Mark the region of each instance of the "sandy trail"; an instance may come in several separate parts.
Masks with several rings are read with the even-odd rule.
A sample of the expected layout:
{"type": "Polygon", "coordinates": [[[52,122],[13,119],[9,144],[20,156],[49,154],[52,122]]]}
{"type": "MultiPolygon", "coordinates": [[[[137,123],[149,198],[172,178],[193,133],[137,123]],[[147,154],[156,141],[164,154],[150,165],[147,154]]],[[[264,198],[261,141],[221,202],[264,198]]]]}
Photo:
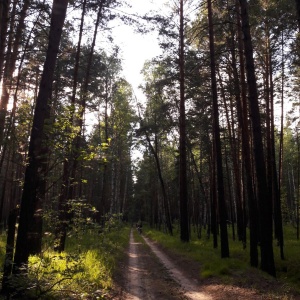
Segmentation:
{"type": "Polygon", "coordinates": [[[200,290],[200,289],[197,285],[197,283],[193,282],[186,278],[180,270],[176,268],[175,264],[162,252],[147,238],[143,236],[144,239],[147,244],[153,252],[159,259],[161,263],[165,266],[173,279],[183,288],[185,296],[189,299],[194,300],[212,300],[213,298],[209,295],[198,290],[200,290]]]}
{"type": "Polygon", "coordinates": [[[140,236],[132,230],[130,236],[130,241],[127,259],[120,262],[119,268],[115,278],[115,289],[113,289],[109,299],[118,300],[184,300],[188,299],[195,300],[243,300],[247,299],[256,300],[273,300],[277,299],[300,300],[299,291],[288,291],[284,283],[280,283],[277,279],[263,277],[259,272],[251,270],[241,276],[241,273],[232,273],[232,284],[226,284],[217,278],[210,278],[204,279],[199,277],[199,271],[201,267],[198,263],[187,259],[168,250],[164,251],[161,247],[144,236],[140,236]]]}
{"type": "Polygon", "coordinates": [[[167,256],[163,253],[146,237],[142,236],[146,244],[140,243],[134,240],[133,232],[131,232],[130,236],[128,268],[127,279],[126,298],[127,300],[146,299],[158,299],[169,300],[174,299],[209,300],[213,299],[208,294],[202,293],[196,283],[189,280],[183,274],[167,256]]]}
{"type": "Polygon", "coordinates": [[[127,298],[128,300],[132,300],[143,299],[145,292],[142,287],[142,274],[144,271],[141,265],[140,259],[138,255],[137,248],[137,244],[134,240],[132,231],[131,230],[129,248],[128,255],[129,253],[128,272],[128,289],[130,293],[127,298]]]}

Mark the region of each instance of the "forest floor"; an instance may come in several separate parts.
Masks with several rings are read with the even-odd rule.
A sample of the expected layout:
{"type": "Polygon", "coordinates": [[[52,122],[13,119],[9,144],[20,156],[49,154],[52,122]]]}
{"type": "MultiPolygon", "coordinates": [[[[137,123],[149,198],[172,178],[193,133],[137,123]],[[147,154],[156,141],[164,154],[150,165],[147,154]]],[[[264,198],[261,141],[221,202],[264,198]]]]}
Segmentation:
{"type": "Polygon", "coordinates": [[[229,284],[224,283],[224,280],[217,278],[208,278],[204,279],[200,278],[200,271],[201,267],[199,263],[189,260],[170,251],[151,241],[145,236],[135,238],[131,230],[128,252],[125,259],[121,262],[116,273],[114,289],[108,294],[108,299],[131,300],[147,300],[152,299],[171,300],[175,299],[208,300],[241,299],[245,300],[249,299],[253,300],[264,299],[281,299],[288,300],[295,299],[300,299],[300,295],[294,292],[288,288],[282,283],[273,278],[259,277],[255,271],[249,273],[245,276],[233,275],[229,284]]]}

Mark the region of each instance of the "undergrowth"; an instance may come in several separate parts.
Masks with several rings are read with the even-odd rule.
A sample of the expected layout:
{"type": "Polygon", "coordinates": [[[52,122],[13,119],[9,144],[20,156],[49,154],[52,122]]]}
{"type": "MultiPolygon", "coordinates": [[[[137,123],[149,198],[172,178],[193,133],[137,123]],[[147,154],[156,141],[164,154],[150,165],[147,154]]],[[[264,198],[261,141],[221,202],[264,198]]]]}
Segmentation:
{"type": "Polygon", "coordinates": [[[112,277],[118,262],[122,257],[129,242],[129,234],[130,228],[122,223],[118,217],[111,217],[104,228],[96,225],[80,228],[70,231],[64,252],[58,253],[53,251],[53,240],[50,235],[45,239],[44,250],[40,256],[30,256],[26,275],[18,275],[11,279],[11,292],[10,296],[18,295],[22,299],[106,299],[106,295],[112,287],[113,282],[112,277]]]}
{"type": "Polygon", "coordinates": [[[253,281],[253,287],[260,284],[258,278],[266,282],[271,282],[275,280],[281,283],[287,293],[291,290],[300,294],[300,265],[299,242],[295,236],[295,229],[290,226],[285,226],[284,230],[285,242],[284,253],[285,251],[285,260],[280,260],[280,249],[274,240],[274,253],[277,276],[277,280],[258,269],[250,267],[250,263],[249,244],[244,250],[241,242],[230,240],[230,258],[222,259],[220,253],[220,246],[214,250],[212,240],[205,237],[199,240],[192,229],[191,235],[191,239],[189,243],[181,243],[179,236],[179,230],[174,230],[174,235],[172,236],[145,226],[144,231],[147,236],[160,244],[164,247],[177,254],[183,255],[189,259],[200,263],[201,267],[199,271],[199,279],[213,278],[217,278],[225,283],[230,283],[249,284],[249,275],[253,281]]]}
{"type": "Polygon", "coordinates": [[[7,234],[4,233],[0,234],[0,261],[1,271],[3,266],[5,256],[6,242],[6,235],[7,234]]]}
{"type": "Polygon", "coordinates": [[[58,255],[57,253],[49,250],[44,253],[41,257],[31,257],[29,266],[30,275],[41,283],[47,291],[47,286],[51,287],[51,295],[55,297],[64,295],[65,298],[70,297],[74,299],[104,299],[106,293],[112,286],[112,278],[117,262],[123,254],[124,250],[128,243],[129,232],[129,228],[120,224],[106,232],[99,233],[98,229],[91,229],[68,239],[66,251],[58,255]]]}

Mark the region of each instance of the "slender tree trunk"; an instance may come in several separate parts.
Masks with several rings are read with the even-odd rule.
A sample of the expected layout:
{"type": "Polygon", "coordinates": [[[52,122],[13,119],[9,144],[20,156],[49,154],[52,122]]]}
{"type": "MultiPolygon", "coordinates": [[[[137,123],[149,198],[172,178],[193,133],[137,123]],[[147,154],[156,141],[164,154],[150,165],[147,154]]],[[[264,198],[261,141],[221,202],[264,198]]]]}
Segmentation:
{"type": "MultiPolygon", "coordinates": [[[[228,178],[227,182],[228,188],[229,201],[231,221],[232,233],[232,238],[234,242],[236,240],[235,233],[235,217],[233,200],[234,198],[231,186],[231,180],[232,182],[235,180],[231,179],[232,180],[228,179],[231,178],[235,176],[230,176],[230,173],[228,161],[228,153],[226,150],[225,155],[225,163],[227,176],[228,178]]],[[[245,244],[245,239],[243,242],[244,246],[245,244]]]]}
{"type": "Polygon", "coordinates": [[[281,202],[281,198],[278,178],[277,175],[276,154],[275,149],[275,141],[274,108],[274,93],[273,78],[272,57],[273,56],[269,55],[270,79],[270,117],[271,121],[270,128],[270,144],[271,148],[270,151],[271,157],[271,161],[273,185],[273,193],[274,213],[275,235],[278,241],[280,249],[280,253],[281,259],[284,259],[284,243],[283,230],[282,219],[281,202]]]}
{"type": "MultiPolygon", "coordinates": [[[[32,31],[31,31],[27,40],[19,66],[17,79],[13,100],[13,107],[10,114],[9,121],[5,134],[5,138],[4,145],[3,145],[0,157],[0,173],[7,172],[2,169],[3,165],[5,161],[10,161],[10,159],[8,160],[7,157],[10,157],[11,153],[9,146],[10,145],[9,141],[9,137],[14,136],[14,123],[15,115],[17,107],[17,97],[20,85],[21,72],[23,65],[24,60],[26,51],[30,40],[32,31]],[[6,153],[9,152],[8,154],[6,153]]],[[[5,180],[2,186],[2,194],[0,202],[0,224],[2,224],[3,211],[4,201],[10,198],[6,197],[5,198],[6,190],[6,180],[5,180]]],[[[7,179],[7,174],[3,177],[7,179]]],[[[7,163],[7,166],[9,166],[9,163],[7,163]]],[[[10,169],[13,169],[12,165],[10,169]]]]}
{"type": "MultiPolygon", "coordinates": [[[[147,142],[151,152],[153,155],[155,160],[158,177],[160,184],[162,193],[163,201],[163,207],[164,215],[166,222],[167,229],[169,234],[172,235],[173,233],[171,218],[170,211],[165,184],[164,180],[162,175],[161,166],[158,153],[158,145],[157,138],[155,138],[155,146],[154,148],[152,144],[148,133],[145,130],[145,134],[147,142]]],[[[143,124],[141,116],[140,111],[138,111],[141,124],[143,124]]]]}
{"type": "MultiPolygon", "coordinates": [[[[244,245],[246,245],[246,233],[244,221],[243,204],[242,190],[241,183],[241,174],[238,161],[239,159],[237,152],[237,148],[234,133],[234,128],[230,128],[232,126],[234,127],[234,123],[230,120],[228,108],[227,107],[226,98],[223,85],[220,74],[218,69],[218,75],[221,88],[221,93],[223,100],[224,104],[229,136],[228,135],[231,150],[230,152],[233,165],[235,184],[235,192],[237,215],[236,213],[237,223],[237,231],[239,240],[243,242],[244,245]]],[[[233,107],[232,99],[230,99],[230,107],[233,107]]],[[[232,220],[232,225],[234,228],[234,220],[232,220]]],[[[227,156],[226,159],[227,162],[227,156]]]]}
{"type": "MultiPolygon", "coordinates": [[[[280,198],[281,196],[282,179],[283,171],[283,149],[284,119],[284,75],[285,71],[284,58],[284,42],[283,33],[282,31],[281,42],[281,90],[280,94],[281,100],[281,106],[280,127],[280,140],[279,144],[280,144],[279,149],[279,153],[278,170],[279,168],[278,177],[278,193],[280,198]]],[[[300,31],[300,27],[299,25],[299,29],[300,31]]],[[[300,0],[299,3],[300,5],[300,0]]]]}
{"type": "Polygon", "coordinates": [[[19,209],[15,208],[9,213],[8,222],[7,240],[6,243],[6,251],[5,258],[3,275],[2,282],[2,291],[0,291],[4,294],[8,294],[9,292],[9,278],[11,274],[13,266],[12,262],[13,260],[14,246],[15,240],[16,226],[17,218],[19,213],[19,209]]]}
{"type": "MultiPolygon", "coordinates": [[[[102,210],[101,208],[101,213],[104,214],[107,212],[108,194],[107,181],[108,183],[108,166],[106,162],[105,162],[103,166],[103,174],[102,172],[103,180],[102,187],[101,200],[100,198],[102,210]]],[[[104,133],[105,143],[108,143],[108,137],[109,139],[108,132],[108,100],[109,102],[108,95],[108,81],[107,76],[109,75],[106,75],[105,88],[105,99],[104,118],[104,133]]]]}
{"type": "Polygon", "coordinates": [[[179,135],[180,133],[179,148],[180,163],[179,172],[179,182],[180,214],[180,237],[181,241],[185,242],[189,242],[190,237],[189,234],[188,202],[187,172],[186,159],[186,134],[185,99],[185,77],[184,68],[185,64],[184,55],[184,31],[183,0],[180,0],[180,24],[179,39],[180,43],[179,48],[179,56],[180,86],[180,106],[179,115],[180,113],[179,122],[179,135]]]}
{"type": "Polygon", "coordinates": [[[4,56],[5,51],[7,34],[9,15],[10,0],[4,0],[0,2],[0,82],[2,81],[3,67],[5,59],[5,54],[4,56]]]}
{"type": "Polygon", "coordinates": [[[30,224],[34,218],[36,212],[36,208],[40,207],[39,201],[41,196],[38,192],[40,185],[39,171],[42,166],[43,160],[43,154],[44,124],[45,120],[49,115],[49,100],[51,97],[53,78],[60,41],[68,4],[68,0],[54,0],[53,3],[48,48],[38,96],[36,104],[32,128],[29,146],[28,163],[25,173],[25,178],[21,202],[19,223],[14,260],[14,272],[20,272],[20,267],[28,263],[30,236],[30,224]]]}
{"type": "Polygon", "coordinates": [[[247,79],[249,98],[248,96],[250,111],[250,116],[252,123],[252,128],[254,149],[254,153],[257,181],[259,207],[261,258],[261,267],[263,271],[265,271],[271,275],[276,276],[276,273],[274,260],[272,234],[273,231],[272,226],[272,200],[268,192],[266,173],[266,168],[263,145],[261,124],[259,108],[257,87],[253,55],[253,49],[250,31],[247,0],[239,0],[241,5],[242,29],[244,36],[244,44],[246,64],[247,79]]]}
{"type": "MultiPolygon", "coordinates": [[[[22,9],[20,13],[20,19],[17,27],[12,49],[12,53],[8,53],[3,78],[2,90],[2,94],[0,104],[0,146],[3,144],[3,140],[5,124],[5,120],[7,111],[7,107],[9,100],[10,91],[12,83],[12,78],[16,63],[21,39],[25,26],[25,19],[28,8],[29,8],[30,0],[25,0],[22,9]]],[[[12,31],[12,25],[11,28],[12,31]]]]}
{"type": "MultiPolygon", "coordinates": [[[[82,89],[81,94],[81,99],[79,109],[77,122],[79,127],[79,130],[74,140],[74,144],[75,154],[73,158],[74,162],[72,166],[72,175],[73,181],[76,177],[76,174],[78,166],[78,162],[79,152],[81,144],[83,133],[84,118],[86,107],[88,87],[90,80],[90,75],[96,42],[97,35],[102,14],[104,4],[106,0],[101,0],[99,4],[98,12],[94,30],[93,38],[87,64],[85,78],[82,89]]],[[[73,188],[74,188],[74,184],[71,184],[71,190],[70,195],[75,195],[73,188]]],[[[107,140],[108,138],[108,134],[106,130],[107,140]]]]}
{"type": "Polygon", "coordinates": [[[211,211],[210,220],[210,228],[213,235],[213,247],[216,248],[218,247],[218,229],[217,222],[218,218],[217,209],[217,194],[216,173],[216,168],[215,153],[215,149],[214,142],[212,146],[212,151],[210,161],[211,161],[210,168],[210,208],[211,206],[210,213],[211,211]]]}
{"type": "Polygon", "coordinates": [[[228,241],[227,222],[227,218],[224,186],[223,171],[222,159],[221,144],[220,134],[219,119],[217,88],[216,75],[215,56],[214,41],[214,36],[212,14],[212,9],[211,0],[208,0],[208,11],[209,33],[210,60],[212,93],[213,109],[213,127],[215,150],[215,155],[214,159],[216,160],[217,190],[219,218],[220,225],[221,245],[221,258],[229,257],[229,246],[228,241]]]}
{"type": "MultiPolygon", "coordinates": [[[[257,247],[258,241],[258,222],[257,217],[258,213],[256,199],[254,190],[252,174],[253,174],[251,163],[251,156],[250,151],[251,147],[250,142],[248,119],[248,110],[246,90],[245,71],[243,53],[242,38],[240,14],[238,9],[237,10],[238,44],[240,68],[240,77],[241,85],[240,83],[237,68],[237,64],[235,60],[235,54],[233,51],[233,70],[235,90],[235,94],[238,122],[241,129],[242,147],[243,166],[246,177],[246,186],[249,210],[250,236],[250,264],[254,267],[258,267],[258,251],[257,247]]],[[[239,7],[238,0],[237,0],[236,5],[237,8],[239,7]]]]}
{"type": "MultiPolygon", "coordinates": [[[[76,161],[76,154],[77,150],[75,147],[75,141],[70,141],[71,149],[67,157],[64,161],[63,173],[61,189],[58,208],[59,214],[59,221],[57,225],[56,232],[56,242],[54,248],[55,251],[60,252],[64,251],[67,232],[68,221],[71,217],[71,213],[67,213],[70,209],[68,204],[68,200],[73,199],[74,195],[73,188],[75,181],[75,177],[74,165],[76,161]]],[[[86,9],[86,0],[82,1],[82,9],[78,40],[75,59],[75,63],[73,77],[73,82],[71,102],[71,112],[69,121],[71,125],[74,123],[76,102],[76,98],[78,82],[78,78],[80,59],[81,47],[84,21],[86,9]]]]}

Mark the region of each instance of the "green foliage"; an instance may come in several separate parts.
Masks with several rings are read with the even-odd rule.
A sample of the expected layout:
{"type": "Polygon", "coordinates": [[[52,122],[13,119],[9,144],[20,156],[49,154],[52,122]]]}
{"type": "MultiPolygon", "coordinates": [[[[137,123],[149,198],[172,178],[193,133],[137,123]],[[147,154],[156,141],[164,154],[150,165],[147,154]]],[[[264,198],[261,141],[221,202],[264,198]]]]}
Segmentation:
{"type": "MultiPolygon", "coordinates": [[[[67,240],[66,251],[61,253],[54,252],[49,248],[45,249],[41,256],[31,256],[29,260],[28,273],[16,276],[12,282],[13,289],[27,299],[33,298],[34,299],[71,299],[104,299],[106,294],[113,285],[112,277],[118,261],[124,254],[124,249],[128,246],[129,232],[129,228],[125,226],[120,220],[120,216],[106,216],[106,226],[101,228],[95,224],[84,222],[76,222],[67,240]],[[75,233],[75,226],[77,229],[75,233]]],[[[79,210],[80,205],[78,205],[77,210],[79,210]]]]}
{"type": "MultiPolygon", "coordinates": [[[[192,232],[191,243],[182,243],[179,238],[178,232],[174,230],[175,234],[173,237],[156,230],[150,229],[145,225],[143,229],[145,234],[153,240],[157,242],[167,249],[177,254],[183,255],[189,259],[200,263],[199,277],[203,279],[208,278],[217,278],[221,280],[225,283],[234,283],[243,285],[247,279],[249,274],[253,274],[256,280],[262,279],[266,281],[276,280],[258,270],[250,267],[249,256],[249,247],[243,249],[242,244],[238,241],[230,241],[230,248],[231,258],[222,259],[220,256],[220,249],[213,249],[212,239],[197,239],[192,232]]],[[[280,260],[280,249],[274,245],[275,253],[275,261],[278,282],[282,283],[286,291],[292,289],[299,292],[300,280],[299,270],[300,268],[299,243],[296,239],[295,227],[290,226],[285,226],[284,230],[285,240],[285,260],[280,260]]]]}
{"type": "Polygon", "coordinates": [[[147,230],[146,233],[152,239],[157,241],[169,249],[176,249],[175,251],[188,257],[193,260],[200,262],[203,267],[201,271],[200,276],[204,278],[219,276],[226,276],[234,273],[239,269],[247,269],[248,257],[248,251],[242,250],[241,244],[237,242],[231,243],[230,244],[231,259],[220,259],[220,249],[213,249],[212,241],[208,239],[197,239],[196,236],[192,236],[190,243],[181,243],[177,233],[173,236],[168,236],[161,232],[152,230],[147,230]]]}
{"type": "MultiPolygon", "coordinates": [[[[278,278],[284,279],[286,281],[291,284],[295,284],[298,288],[300,293],[300,272],[299,274],[300,267],[299,244],[299,240],[296,239],[296,229],[292,226],[284,226],[284,233],[285,245],[284,249],[285,255],[285,260],[276,259],[277,274],[278,278]]],[[[280,257],[279,252],[280,251],[279,247],[275,247],[275,253],[276,257],[280,257]]]]}
{"type": "Polygon", "coordinates": [[[2,265],[4,261],[5,256],[6,242],[6,236],[5,234],[1,234],[0,237],[0,254],[1,270],[3,266],[2,265]]]}

